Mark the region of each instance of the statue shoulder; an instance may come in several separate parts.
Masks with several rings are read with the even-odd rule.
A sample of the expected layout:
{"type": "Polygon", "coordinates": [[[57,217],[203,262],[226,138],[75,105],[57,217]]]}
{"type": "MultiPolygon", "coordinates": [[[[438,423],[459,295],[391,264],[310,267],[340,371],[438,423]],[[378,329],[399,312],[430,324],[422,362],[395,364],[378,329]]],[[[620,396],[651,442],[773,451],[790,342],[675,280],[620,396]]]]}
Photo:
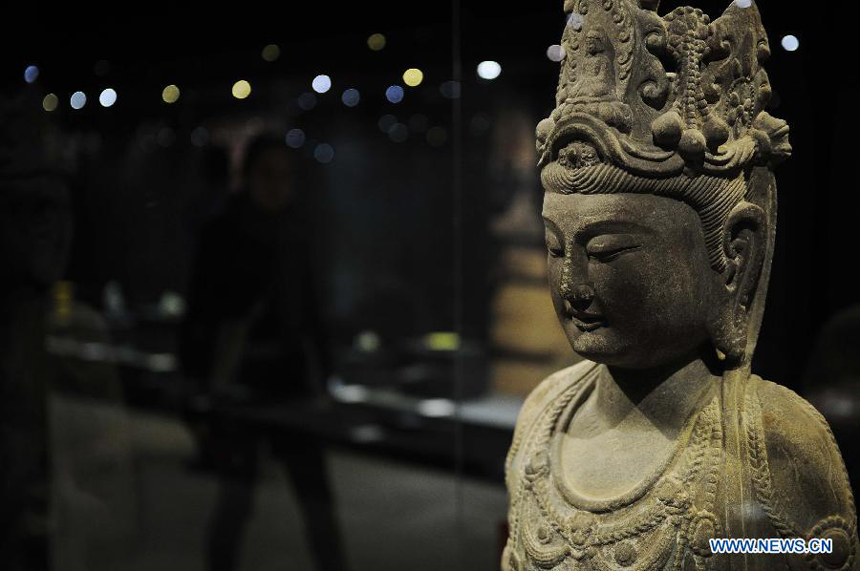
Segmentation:
{"type": "Polygon", "coordinates": [[[834,538],[834,558],[844,557],[843,563],[854,562],[857,545],[856,512],[846,469],[834,437],[826,420],[812,405],[790,389],[753,376],[749,385],[746,398],[745,415],[751,478],[756,498],[777,531],[784,536],[834,538]]]}
{"type": "Polygon", "coordinates": [[[517,418],[517,425],[515,431],[519,431],[530,425],[550,403],[554,401],[557,396],[581,380],[600,365],[586,360],[558,371],[545,378],[526,398],[517,418]]]}
{"type": "Polygon", "coordinates": [[[541,415],[555,400],[558,396],[586,377],[600,365],[586,360],[552,374],[539,383],[537,387],[528,395],[523,404],[518,415],[514,432],[513,441],[508,454],[506,465],[506,472],[510,475],[512,467],[523,440],[529,432],[531,427],[541,415]]]}

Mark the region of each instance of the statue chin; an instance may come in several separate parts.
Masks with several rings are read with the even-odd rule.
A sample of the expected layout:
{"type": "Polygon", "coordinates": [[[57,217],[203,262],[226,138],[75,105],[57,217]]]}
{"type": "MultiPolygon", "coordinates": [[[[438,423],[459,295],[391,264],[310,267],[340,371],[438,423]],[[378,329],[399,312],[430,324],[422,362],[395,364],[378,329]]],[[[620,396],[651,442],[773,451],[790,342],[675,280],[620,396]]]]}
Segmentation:
{"type": "Polygon", "coordinates": [[[707,349],[711,346],[706,339],[680,333],[673,336],[673,343],[655,343],[654,337],[626,336],[610,327],[601,327],[591,331],[581,331],[574,326],[564,324],[564,328],[573,351],[587,360],[611,367],[634,370],[643,370],[679,366],[699,357],[708,356],[707,349]]]}
{"type": "Polygon", "coordinates": [[[590,334],[584,334],[571,341],[571,346],[576,353],[585,359],[597,363],[609,366],[633,369],[647,369],[663,364],[652,357],[642,355],[631,347],[620,347],[616,344],[604,338],[595,338],[590,334]]]}
{"type": "Polygon", "coordinates": [[[613,367],[632,369],[650,369],[681,366],[695,359],[701,359],[710,363],[718,359],[718,353],[714,348],[709,336],[697,325],[697,320],[692,320],[686,324],[680,323],[675,328],[666,328],[662,334],[637,331],[635,327],[621,327],[605,326],[589,331],[583,331],[568,322],[561,322],[572,350],[582,357],[591,361],[613,367]]]}

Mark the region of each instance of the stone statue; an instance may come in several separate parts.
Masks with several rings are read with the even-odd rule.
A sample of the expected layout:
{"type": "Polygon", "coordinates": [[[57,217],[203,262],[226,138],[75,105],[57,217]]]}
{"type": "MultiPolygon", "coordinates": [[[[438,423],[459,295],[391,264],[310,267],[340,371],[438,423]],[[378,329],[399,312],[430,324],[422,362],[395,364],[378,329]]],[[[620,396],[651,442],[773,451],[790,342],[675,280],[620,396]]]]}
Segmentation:
{"type": "Polygon", "coordinates": [[[611,58],[606,52],[606,46],[605,33],[600,29],[594,29],[588,31],[585,37],[585,50],[586,56],[583,62],[583,76],[578,83],[578,89],[573,99],[585,99],[591,97],[599,99],[611,96],[614,89],[615,76],[613,72],[613,64],[611,58]]]}
{"type": "Polygon", "coordinates": [[[509,537],[502,559],[503,570],[858,569],[856,515],[851,489],[841,457],[826,420],[810,405],[790,390],[750,374],[750,362],[760,326],[774,244],[776,213],[775,165],[790,155],[787,124],[764,111],[772,91],[763,65],[770,47],[754,1],[737,0],[714,22],[700,10],[682,6],[660,18],[656,0],[565,0],[569,16],[555,110],[537,128],[544,206],[549,282],[555,309],[573,349],[587,360],[548,377],[528,398],[519,417],[506,468],[510,498],[509,537]],[[832,551],[818,554],[715,554],[708,543],[710,538],[819,538],[832,540],[832,551]],[[580,97],[582,81],[594,81],[595,54],[614,58],[598,67],[614,76],[598,82],[612,89],[598,100],[580,97]]]}

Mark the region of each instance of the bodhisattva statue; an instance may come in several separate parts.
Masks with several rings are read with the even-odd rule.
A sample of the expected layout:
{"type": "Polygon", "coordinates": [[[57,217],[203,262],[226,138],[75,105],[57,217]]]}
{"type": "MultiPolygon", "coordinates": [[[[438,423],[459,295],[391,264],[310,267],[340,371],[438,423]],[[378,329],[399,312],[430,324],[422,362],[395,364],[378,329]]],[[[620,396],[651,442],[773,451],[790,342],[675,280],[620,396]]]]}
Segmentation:
{"type": "Polygon", "coordinates": [[[554,112],[538,125],[537,134],[545,197],[543,214],[549,258],[549,281],[555,309],[572,346],[586,361],[548,377],[529,397],[521,411],[507,465],[510,535],[502,559],[503,570],[858,569],[856,513],[846,471],[830,429],[820,413],[792,391],[751,374],[750,363],[761,322],[775,237],[776,189],[772,168],[790,154],[787,124],[764,111],[772,91],[762,65],[771,51],[754,1],[737,0],[714,22],[700,10],[683,6],[660,18],[656,0],[565,0],[569,19],[561,42],[565,52],[554,112]],[[714,554],[709,538],[819,538],[832,540],[832,552],[817,554],[714,554]]]}

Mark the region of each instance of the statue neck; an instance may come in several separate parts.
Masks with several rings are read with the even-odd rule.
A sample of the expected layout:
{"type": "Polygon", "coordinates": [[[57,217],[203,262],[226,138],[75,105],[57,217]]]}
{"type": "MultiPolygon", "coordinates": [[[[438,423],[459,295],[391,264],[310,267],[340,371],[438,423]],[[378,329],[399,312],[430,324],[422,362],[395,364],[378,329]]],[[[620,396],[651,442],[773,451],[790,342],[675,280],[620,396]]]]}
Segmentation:
{"type": "Polygon", "coordinates": [[[644,370],[619,369],[612,367],[604,367],[596,382],[594,403],[596,413],[610,426],[624,424],[634,427],[638,425],[651,429],[656,429],[670,437],[678,435],[686,421],[694,411],[707,390],[716,385],[720,378],[711,371],[701,356],[696,355],[670,365],[644,370]]]}

